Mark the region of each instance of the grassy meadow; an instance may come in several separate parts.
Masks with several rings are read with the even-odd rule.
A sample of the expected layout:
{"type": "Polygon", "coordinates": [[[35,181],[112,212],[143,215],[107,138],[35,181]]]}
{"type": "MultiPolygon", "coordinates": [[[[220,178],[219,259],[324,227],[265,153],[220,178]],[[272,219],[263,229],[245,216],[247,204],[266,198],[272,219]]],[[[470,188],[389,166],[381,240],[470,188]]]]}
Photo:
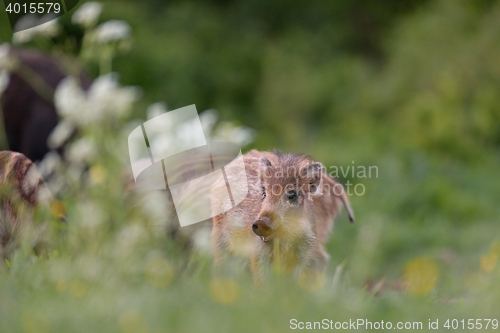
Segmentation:
{"type": "MultiPolygon", "coordinates": [[[[496,331],[500,317],[500,205],[500,2],[491,0],[381,1],[206,1],[102,1],[102,14],[89,24],[72,22],[73,11],[58,19],[58,31],[41,33],[22,43],[14,41],[3,6],[0,2],[0,42],[46,52],[61,58],[76,57],[87,73],[103,84],[87,95],[69,81],[58,91],[61,123],[78,130],[77,135],[64,139],[63,158],[53,153],[37,164],[56,200],[48,209],[39,209],[18,250],[0,266],[0,332],[283,332],[292,330],[291,322],[321,322],[326,318],[332,325],[361,319],[375,323],[422,323],[422,330],[429,331],[429,322],[439,321],[438,331],[459,330],[496,331]],[[228,138],[233,133],[243,133],[243,151],[281,149],[288,152],[305,153],[332,170],[339,169],[338,179],[364,193],[349,197],[357,218],[355,225],[349,225],[345,211],[337,218],[327,249],[331,257],[325,278],[318,285],[298,284],[276,269],[267,285],[255,289],[250,272],[244,269],[234,276],[214,277],[208,235],[187,226],[172,236],[173,213],[164,192],[129,190],[126,183],[130,165],[127,142],[129,132],[153,115],[195,103],[201,116],[217,115],[211,130],[213,137],[228,138]],[[130,30],[117,39],[102,40],[98,25],[111,20],[128,21],[130,30]],[[37,234],[46,242],[46,251],[37,257],[31,249],[37,234]],[[358,169],[376,167],[369,178],[357,173],[358,169]],[[84,95],[78,107],[69,102],[84,95]],[[57,220],[56,215],[65,214],[67,223],[57,220]]],[[[358,330],[377,331],[362,325],[358,330]]],[[[3,150],[8,148],[4,139],[0,139],[3,150]]]]}

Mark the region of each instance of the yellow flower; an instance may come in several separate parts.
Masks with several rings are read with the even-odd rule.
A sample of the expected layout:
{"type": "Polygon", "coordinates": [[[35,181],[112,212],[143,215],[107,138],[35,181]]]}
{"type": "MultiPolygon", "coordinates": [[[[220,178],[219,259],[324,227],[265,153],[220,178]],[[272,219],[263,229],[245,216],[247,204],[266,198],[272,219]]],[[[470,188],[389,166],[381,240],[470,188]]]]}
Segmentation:
{"type": "Polygon", "coordinates": [[[85,285],[82,282],[78,280],[73,280],[70,286],[70,291],[73,296],[77,298],[81,298],[82,297],[85,295],[87,290],[85,285]]]}
{"type": "Polygon", "coordinates": [[[25,312],[22,316],[21,320],[22,320],[21,324],[24,332],[27,333],[44,333],[50,331],[50,324],[49,320],[43,312],[38,311],[36,312],[25,312]]]}
{"type": "Polygon", "coordinates": [[[495,256],[500,257],[500,241],[495,241],[491,244],[490,249],[490,253],[493,255],[497,255],[495,256]]]}
{"type": "Polygon", "coordinates": [[[217,277],[210,282],[210,289],[212,297],[218,302],[224,304],[229,304],[234,302],[238,298],[239,294],[239,285],[233,280],[225,278],[217,277]]]}
{"type": "Polygon", "coordinates": [[[299,279],[299,286],[304,289],[308,291],[317,291],[323,288],[325,284],[325,277],[326,277],[324,273],[318,273],[313,270],[308,269],[310,270],[305,270],[301,275],[299,279]]]}
{"type": "Polygon", "coordinates": [[[144,333],[148,332],[148,328],[143,315],[135,311],[130,311],[123,313],[120,317],[119,322],[120,328],[123,333],[144,333]]]}
{"type": "Polygon", "coordinates": [[[55,200],[51,203],[50,210],[52,215],[57,218],[60,218],[66,215],[66,210],[65,206],[63,202],[59,200],[55,200]]]}
{"type": "Polygon", "coordinates": [[[416,258],[407,263],[404,272],[404,278],[407,284],[408,292],[413,295],[418,296],[422,296],[426,294],[432,290],[435,286],[439,277],[439,270],[435,263],[431,260],[427,258],[416,258]]]}
{"type": "Polygon", "coordinates": [[[89,171],[89,176],[92,183],[93,184],[99,184],[103,182],[106,177],[106,170],[99,164],[95,164],[97,165],[92,166],[89,171]]]}
{"type": "Polygon", "coordinates": [[[62,280],[59,280],[56,284],[56,291],[59,293],[61,293],[65,291],[67,287],[67,285],[66,281],[62,280]]]}
{"type": "Polygon", "coordinates": [[[489,254],[483,255],[480,259],[480,265],[481,269],[485,272],[491,272],[495,269],[498,257],[496,254],[490,252],[489,254]]]}

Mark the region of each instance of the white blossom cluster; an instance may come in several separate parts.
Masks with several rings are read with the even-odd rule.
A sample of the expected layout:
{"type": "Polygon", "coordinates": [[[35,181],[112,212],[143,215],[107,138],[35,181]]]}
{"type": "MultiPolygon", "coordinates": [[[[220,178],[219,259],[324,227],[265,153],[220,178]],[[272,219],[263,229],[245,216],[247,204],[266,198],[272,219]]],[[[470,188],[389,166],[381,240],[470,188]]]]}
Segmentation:
{"type": "Polygon", "coordinates": [[[61,29],[57,19],[51,19],[51,14],[48,14],[40,18],[35,15],[26,15],[21,18],[16,24],[14,30],[18,31],[13,34],[12,42],[15,44],[23,44],[29,42],[34,39],[38,37],[45,38],[51,38],[56,36],[60,33],[61,29]],[[46,23],[40,24],[37,22],[44,22],[46,23]],[[32,27],[26,29],[24,27],[32,27]]]}
{"type": "Polygon", "coordinates": [[[99,19],[99,17],[102,11],[102,3],[92,1],[85,3],[81,6],[75,12],[72,17],[72,22],[83,27],[87,30],[89,30],[89,36],[91,39],[99,44],[106,44],[119,41],[128,38],[131,34],[131,27],[126,21],[120,20],[110,20],[102,23],[92,30],[91,29],[95,27],[99,19]]]}
{"type": "Polygon", "coordinates": [[[128,115],[134,102],[140,97],[140,90],[136,87],[120,87],[118,81],[118,76],[115,72],[97,77],[87,92],[81,88],[76,78],[69,76],[62,80],[56,89],[54,96],[54,100],[56,108],[62,120],[51,134],[49,138],[49,143],[52,148],[56,148],[62,145],[69,137],[77,127],[83,127],[100,122],[107,119],[119,119],[128,115]]]}
{"type": "Polygon", "coordinates": [[[95,40],[101,44],[105,44],[122,40],[128,38],[131,34],[131,28],[129,24],[125,21],[121,20],[110,20],[101,24],[96,28],[95,33],[95,40]]]}
{"type": "Polygon", "coordinates": [[[100,121],[109,116],[118,118],[122,118],[127,115],[131,108],[131,104],[139,98],[140,92],[137,87],[120,87],[118,83],[118,75],[115,73],[110,73],[96,78],[87,93],[78,85],[78,80],[73,77],[66,77],[57,87],[54,98],[56,107],[61,116],[77,125],[86,125],[100,121]]]}
{"type": "MultiPolygon", "coordinates": [[[[99,26],[95,27],[98,21],[103,8],[102,3],[91,1],[83,4],[76,10],[72,17],[72,23],[81,26],[89,31],[89,36],[96,42],[100,44],[105,44],[122,40],[128,38],[131,34],[131,27],[126,21],[120,20],[111,20],[101,23],[99,26]]],[[[52,14],[48,14],[40,18],[35,15],[25,15],[17,22],[14,30],[19,32],[13,33],[13,44],[22,44],[27,43],[38,37],[47,38],[51,38],[56,36],[60,33],[61,29],[56,18],[52,18],[52,14]],[[41,25],[40,22],[46,22],[41,25]]]]}
{"type": "Polygon", "coordinates": [[[10,45],[7,43],[2,43],[4,44],[0,44],[0,95],[4,92],[8,85],[10,79],[9,75],[9,71],[12,67],[12,60],[9,54],[10,52],[10,45]]]}
{"type": "Polygon", "coordinates": [[[213,141],[231,142],[243,147],[248,145],[254,141],[256,133],[255,130],[246,126],[238,126],[231,122],[227,121],[220,122],[216,127],[218,116],[217,111],[213,109],[209,109],[200,114],[200,119],[205,135],[213,141]]]}
{"type": "MultiPolygon", "coordinates": [[[[209,109],[199,114],[200,120],[205,136],[212,141],[216,141],[231,142],[236,144],[241,147],[247,146],[255,140],[255,130],[246,126],[238,126],[233,123],[228,121],[224,121],[217,124],[218,120],[218,112],[214,109],[209,109]]],[[[147,112],[147,119],[149,120],[155,117],[168,112],[167,104],[160,102],[149,105],[147,112]]],[[[188,127],[183,130],[185,131],[180,131],[179,135],[186,135],[188,138],[191,134],[192,129],[188,127]]]]}
{"type": "Polygon", "coordinates": [[[100,2],[91,1],[83,4],[76,10],[72,17],[72,23],[83,26],[83,27],[88,28],[95,26],[97,22],[102,11],[103,6],[100,2]]]}

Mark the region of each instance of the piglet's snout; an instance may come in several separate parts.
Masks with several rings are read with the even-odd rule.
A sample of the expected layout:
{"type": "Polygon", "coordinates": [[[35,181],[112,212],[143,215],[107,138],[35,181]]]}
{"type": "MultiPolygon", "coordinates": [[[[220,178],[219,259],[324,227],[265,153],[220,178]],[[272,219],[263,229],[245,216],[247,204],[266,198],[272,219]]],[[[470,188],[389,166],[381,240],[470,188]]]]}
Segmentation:
{"type": "Polygon", "coordinates": [[[255,234],[260,237],[267,238],[271,236],[273,230],[272,229],[271,221],[270,219],[266,217],[262,217],[262,218],[258,220],[252,225],[252,229],[255,234]]]}

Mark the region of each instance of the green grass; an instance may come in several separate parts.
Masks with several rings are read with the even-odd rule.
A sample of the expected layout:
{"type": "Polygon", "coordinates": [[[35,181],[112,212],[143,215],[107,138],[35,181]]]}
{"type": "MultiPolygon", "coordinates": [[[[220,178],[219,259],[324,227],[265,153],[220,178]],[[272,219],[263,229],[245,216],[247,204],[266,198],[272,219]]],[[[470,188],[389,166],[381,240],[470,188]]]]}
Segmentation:
{"type": "MultiPolygon", "coordinates": [[[[0,267],[0,332],[289,332],[291,318],[302,322],[362,320],[400,322],[422,322],[425,331],[429,322],[438,320],[442,332],[447,319],[499,319],[500,296],[499,167],[500,128],[498,78],[500,4],[496,0],[480,6],[475,1],[434,1],[393,19],[376,43],[382,58],[372,58],[345,46],[359,43],[352,26],[336,25],[318,3],[310,13],[322,13],[323,25],[311,25],[308,16],[297,26],[295,10],[284,4],[271,8],[281,23],[270,28],[259,4],[249,8],[238,2],[228,7],[215,3],[173,2],[152,15],[149,3],[106,1],[103,17],[130,20],[134,33],[132,52],[118,55],[113,65],[126,84],[141,84],[145,97],[135,106],[130,119],[97,123],[81,129],[79,137],[94,139],[97,150],[82,166],[70,161],[58,167],[49,183],[64,185],[54,196],[63,203],[68,221],[66,225],[40,211],[34,223],[47,222],[48,252],[38,257],[31,254],[31,242],[21,242],[19,251],[0,267]],[[250,148],[306,153],[327,166],[378,166],[379,178],[359,179],[348,175],[340,181],[365,185],[366,194],[350,198],[357,220],[350,226],[344,212],[339,216],[327,246],[331,258],[323,286],[300,286],[278,272],[262,287],[257,289],[247,268],[224,280],[214,278],[210,256],[190,248],[180,235],[172,239],[167,227],[169,221],[166,203],[159,212],[144,204],[144,193],[126,191],[124,184],[129,161],[126,144],[133,117],[144,120],[148,103],[164,100],[173,108],[196,103],[199,111],[212,106],[220,111],[221,120],[244,124],[257,130],[257,139],[250,148]],[[281,6],[291,10],[285,20],[281,6]],[[103,177],[89,176],[92,169],[103,177]]],[[[55,39],[54,49],[76,52],[77,40],[55,39]]],[[[70,26],[70,16],[61,18],[72,39],[81,37],[82,31],[70,26]]],[[[9,40],[8,22],[0,22],[0,39],[9,40]]],[[[89,63],[89,72],[97,72],[95,63],[89,63]]]]}
{"type": "MultiPolygon", "coordinates": [[[[440,210],[439,189],[414,192],[423,185],[411,172],[386,172],[381,167],[379,179],[373,179],[366,183],[366,196],[350,198],[358,218],[356,224],[350,226],[344,213],[339,217],[327,247],[331,257],[324,285],[318,288],[299,286],[286,276],[276,273],[264,287],[256,288],[248,271],[227,280],[214,280],[210,256],[183,249],[180,243],[170,238],[164,230],[150,225],[152,219],[137,206],[123,206],[138,198],[115,187],[114,173],[109,173],[102,184],[83,183],[75,200],[67,198],[68,225],[54,235],[54,246],[48,253],[39,258],[21,250],[10,260],[10,267],[0,265],[0,332],[151,332],[288,331],[291,318],[306,322],[327,319],[340,322],[359,319],[396,322],[439,320],[443,325],[445,319],[495,318],[500,299],[498,280],[500,271],[497,266],[491,271],[486,267],[481,268],[481,257],[488,254],[492,243],[499,240],[495,209],[486,209],[479,217],[467,216],[460,220],[440,210]],[[422,258],[432,266],[436,280],[414,290],[405,282],[425,279],[428,267],[415,268],[408,273],[408,264],[422,258]],[[418,214],[398,209],[412,197],[425,202],[430,206],[418,214]],[[106,213],[100,224],[89,223],[98,206],[106,213]],[[379,290],[371,290],[380,281],[379,290]],[[415,198],[416,193],[428,198],[415,198]],[[80,209],[89,209],[82,215],[80,209]]],[[[483,205],[483,199],[494,195],[498,190],[496,186],[484,187],[487,192],[474,195],[477,182],[487,182],[488,174],[465,168],[459,174],[457,181],[469,185],[461,188],[461,195],[470,195],[470,205],[483,205]]],[[[429,173],[441,173],[431,166],[429,173]]],[[[497,165],[490,164],[492,173],[497,165]]]]}

